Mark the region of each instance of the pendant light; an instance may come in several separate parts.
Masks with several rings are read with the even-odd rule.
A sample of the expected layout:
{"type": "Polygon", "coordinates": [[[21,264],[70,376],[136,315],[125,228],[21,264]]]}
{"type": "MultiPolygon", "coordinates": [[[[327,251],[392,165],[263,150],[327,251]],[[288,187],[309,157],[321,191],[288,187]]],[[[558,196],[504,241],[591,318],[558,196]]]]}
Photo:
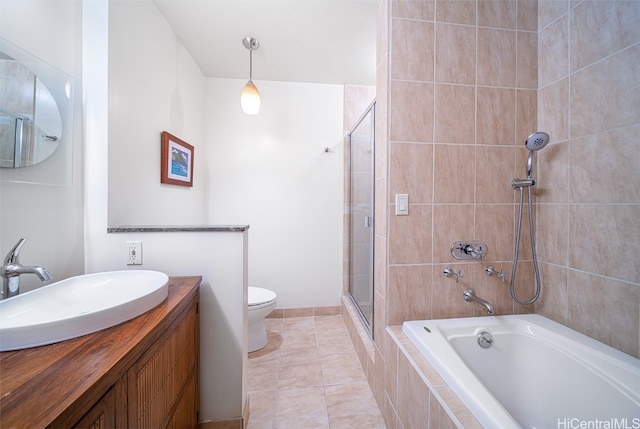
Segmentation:
{"type": "Polygon", "coordinates": [[[259,47],[259,41],[251,37],[247,37],[242,40],[244,46],[250,51],[250,75],[249,80],[242,90],[241,95],[241,105],[244,113],[254,115],[258,113],[260,108],[260,95],[257,88],[252,80],[252,52],[259,47]]]}

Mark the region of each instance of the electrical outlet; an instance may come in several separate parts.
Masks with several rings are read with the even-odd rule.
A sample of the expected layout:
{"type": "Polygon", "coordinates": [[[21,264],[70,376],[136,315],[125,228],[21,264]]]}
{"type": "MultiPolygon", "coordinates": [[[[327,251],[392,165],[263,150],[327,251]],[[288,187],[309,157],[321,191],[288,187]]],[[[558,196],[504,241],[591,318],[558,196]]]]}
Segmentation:
{"type": "Polygon", "coordinates": [[[127,265],[142,265],[142,241],[127,241],[127,249],[128,253],[127,260],[127,265]]]}

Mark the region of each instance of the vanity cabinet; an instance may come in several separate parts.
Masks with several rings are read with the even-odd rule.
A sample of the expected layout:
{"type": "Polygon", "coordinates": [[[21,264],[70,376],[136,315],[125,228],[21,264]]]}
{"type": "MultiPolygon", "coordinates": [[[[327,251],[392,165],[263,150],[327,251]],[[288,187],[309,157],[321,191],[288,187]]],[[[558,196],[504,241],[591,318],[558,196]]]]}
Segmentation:
{"type": "Polygon", "coordinates": [[[169,281],[169,296],[162,304],[137,318],[114,327],[83,337],[51,345],[0,354],[0,427],[30,428],[34,427],[107,429],[116,428],[193,428],[197,427],[198,399],[199,336],[198,291],[201,277],[172,277],[169,281]]]}

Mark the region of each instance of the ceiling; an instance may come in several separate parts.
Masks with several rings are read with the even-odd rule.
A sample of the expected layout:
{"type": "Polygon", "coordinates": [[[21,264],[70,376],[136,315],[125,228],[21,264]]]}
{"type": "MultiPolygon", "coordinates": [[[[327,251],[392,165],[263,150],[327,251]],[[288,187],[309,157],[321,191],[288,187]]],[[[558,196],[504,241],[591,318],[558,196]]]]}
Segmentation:
{"type": "Polygon", "coordinates": [[[295,82],[362,85],[375,85],[376,51],[375,29],[377,4],[376,0],[154,0],[156,4],[206,77],[249,79],[249,51],[242,45],[242,39],[248,36],[256,38],[261,45],[253,54],[253,80],[258,81],[263,80],[295,82]]]}

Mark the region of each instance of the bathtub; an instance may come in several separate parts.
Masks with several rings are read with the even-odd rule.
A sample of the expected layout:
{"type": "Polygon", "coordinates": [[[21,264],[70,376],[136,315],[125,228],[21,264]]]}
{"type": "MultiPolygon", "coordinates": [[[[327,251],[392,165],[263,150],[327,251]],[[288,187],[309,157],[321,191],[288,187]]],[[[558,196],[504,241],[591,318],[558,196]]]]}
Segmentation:
{"type": "Polygon", "coordinates": [[[412,321],[403,323],[402,330],[415,345],[485,428],[534,428],[538,429],[615,428],[627,429],[640,428],[640,361],[626,354],[539,315],[514,315],[451,319],[412,321]],[[479,335],[486,339],[492,336],[492,343],[486,348],[480,347],[479,335]]]}

